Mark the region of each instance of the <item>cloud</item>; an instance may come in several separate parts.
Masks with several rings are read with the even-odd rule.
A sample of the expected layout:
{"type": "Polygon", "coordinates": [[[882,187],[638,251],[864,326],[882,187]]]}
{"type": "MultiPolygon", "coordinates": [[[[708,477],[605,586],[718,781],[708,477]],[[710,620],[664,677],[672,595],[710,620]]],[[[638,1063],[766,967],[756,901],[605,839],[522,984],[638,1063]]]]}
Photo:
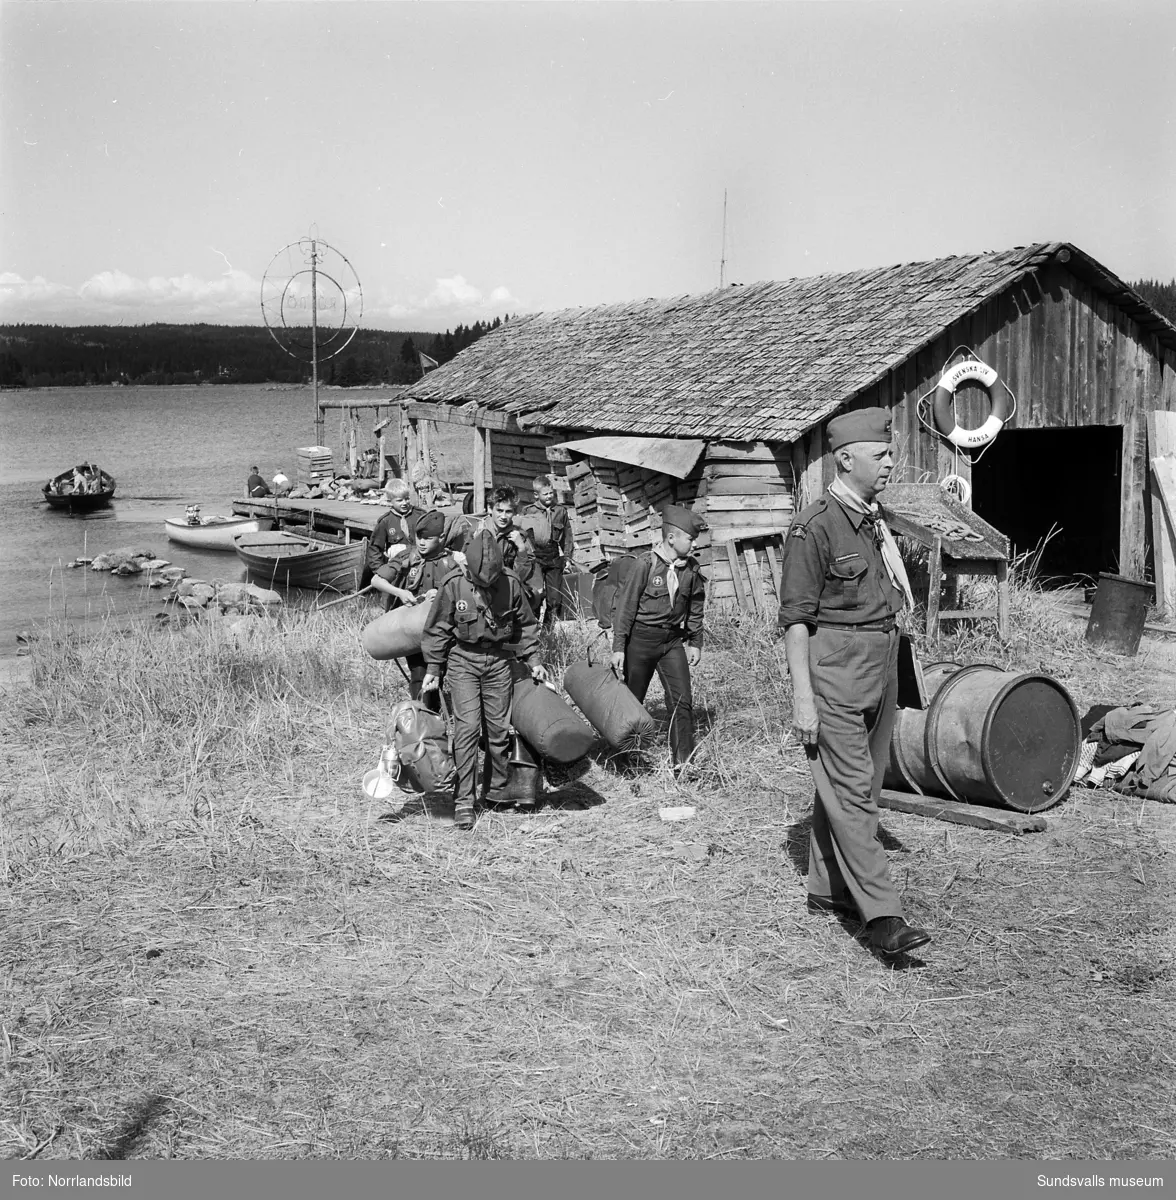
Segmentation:
{"type": "MultiPolygon", "coordinates": [[[[140,278],[115,267],[95,274],[77,286],[54,283],[39,275],[29,279],[12,272],[0,272],[0,321],[81,324],[147,323],[151,322],[257,324],[261,318],[261,283],[246,272],[230,268],[212,279],[189,274],[140,278]]],[[[486,291],[459,274],[436,279],[426,295],[406,296],[381,286],[363,298],[361,324],[435,330],[524,310],[524,305],[503,284],[486,291]]],[[[346,295],[346,310],[350,315],[359,308],[358,296],[346,295]]]]}
{"type": "Polygon", "coordinates": [[[233,269],[210,281],[190,274],[171,277],[155,276],[142,280],[117,269],[99,272],[76,287],[50,282],[40,275],[28,280],[13,272],[0,273],[0,313],[5,321],[91,323],[172,321],[179,322],[256,323],[260,315],[259,300],[260,284],[245,272],[233,269]]]}

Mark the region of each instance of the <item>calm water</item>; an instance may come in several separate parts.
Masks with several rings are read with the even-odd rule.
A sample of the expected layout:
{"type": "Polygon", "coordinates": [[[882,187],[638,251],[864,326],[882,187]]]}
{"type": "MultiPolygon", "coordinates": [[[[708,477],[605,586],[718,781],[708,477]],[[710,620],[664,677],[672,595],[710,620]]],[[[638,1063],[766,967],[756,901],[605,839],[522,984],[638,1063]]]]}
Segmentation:
{"type": "MultiPolygon", "coordinates": [[[[16,633],[51,614],[74,623],[155,613],[161,609],[160,590],[147,590],[140,579],[65,567],[70,560],[123,546],[149,550],[201,578],[244,581],[244,569],[233,554],[188,549],[167,541],[163,519],[182,516],[187,503],[201,503],[204,513],[231,513],[231,500],[241,496],[248,471],[255,462],[268,479],[281,467],[294,479],[297,447],[314,443],[312,389],[251,385],[53,389],[0,392],[0,496],[4,517],[0,538],[0,658],[17,653],[16,633]],[[39,490],[50,477],[89,458],[117,478],[117,493],[111,508],[82,517],[49,510],[39,490]]],[[[328,412],[325,442],[334,448],[336,466],[344,462],[338,412],[328,412]]],[[[356,399],[374,400],[379,393],[367,391],[356,399]]],[[[370,431],[374,416],[367,412],[363,428],[370,431]]]]}

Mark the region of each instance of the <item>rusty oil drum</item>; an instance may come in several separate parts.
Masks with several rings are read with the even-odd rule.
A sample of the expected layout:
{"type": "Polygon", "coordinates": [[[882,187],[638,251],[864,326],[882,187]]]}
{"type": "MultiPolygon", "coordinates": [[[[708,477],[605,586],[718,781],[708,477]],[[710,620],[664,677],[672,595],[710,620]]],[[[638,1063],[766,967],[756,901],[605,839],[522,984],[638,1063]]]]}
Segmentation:
{"type": "Polygon", "coordinates": [[[1044,674],[1007,672],[982,664],[952,670],[953,664],[938,664],[924,672],[930,687],[939,682],[928,710],[901,710],[895,724],[887,776],[914,790],[972,802],[996,804],[1027,813],[1042,811],[1059,802],[1069,788],[1077,768],[1081,739],[1080,719],[1074,701],[1063,686],[1044,674]],[[924,728],[920,754],[918,734],[920,724],[924,728]]]}

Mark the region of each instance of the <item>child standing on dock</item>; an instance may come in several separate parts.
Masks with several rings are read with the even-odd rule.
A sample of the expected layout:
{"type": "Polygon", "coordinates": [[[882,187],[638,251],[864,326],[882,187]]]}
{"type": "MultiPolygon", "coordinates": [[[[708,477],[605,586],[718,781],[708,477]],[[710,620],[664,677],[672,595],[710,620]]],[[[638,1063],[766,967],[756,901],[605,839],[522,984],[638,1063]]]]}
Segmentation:
{"type": "Polygon", "coordinates": [[[537,623],[516,576],[504,568],[498,541],[488,530],[478,530],[466,545],[464,567],[449,574],[439,587],[421,641],[427,671],[422,684],[423,695],[437,691],[445,677],[455,719],[454,754],[457,773],[455,823],[460,830],[473,828],[476,791],[478,745],[484,728],[491,775],[486,799],[493,803],[508,785],[509,718],[513,687],[511,664],[516,657],[529,666],[535,679],[546,682],[546,670],[536,661],[537,623]]]}

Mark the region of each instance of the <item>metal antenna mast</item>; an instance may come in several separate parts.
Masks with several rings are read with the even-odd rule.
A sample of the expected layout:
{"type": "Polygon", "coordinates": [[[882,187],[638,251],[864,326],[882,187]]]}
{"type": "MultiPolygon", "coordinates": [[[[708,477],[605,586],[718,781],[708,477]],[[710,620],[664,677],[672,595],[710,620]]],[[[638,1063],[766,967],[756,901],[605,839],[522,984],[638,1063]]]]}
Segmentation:
{"type": "Polygon", "coordinates": [[[726,260],[725,256],[726,242],[727,210],[727,189],[724,189],[723,221],[722,228],[722,249],[720,267],[720,288],[726,287],[725,264],[726,260]]]}

